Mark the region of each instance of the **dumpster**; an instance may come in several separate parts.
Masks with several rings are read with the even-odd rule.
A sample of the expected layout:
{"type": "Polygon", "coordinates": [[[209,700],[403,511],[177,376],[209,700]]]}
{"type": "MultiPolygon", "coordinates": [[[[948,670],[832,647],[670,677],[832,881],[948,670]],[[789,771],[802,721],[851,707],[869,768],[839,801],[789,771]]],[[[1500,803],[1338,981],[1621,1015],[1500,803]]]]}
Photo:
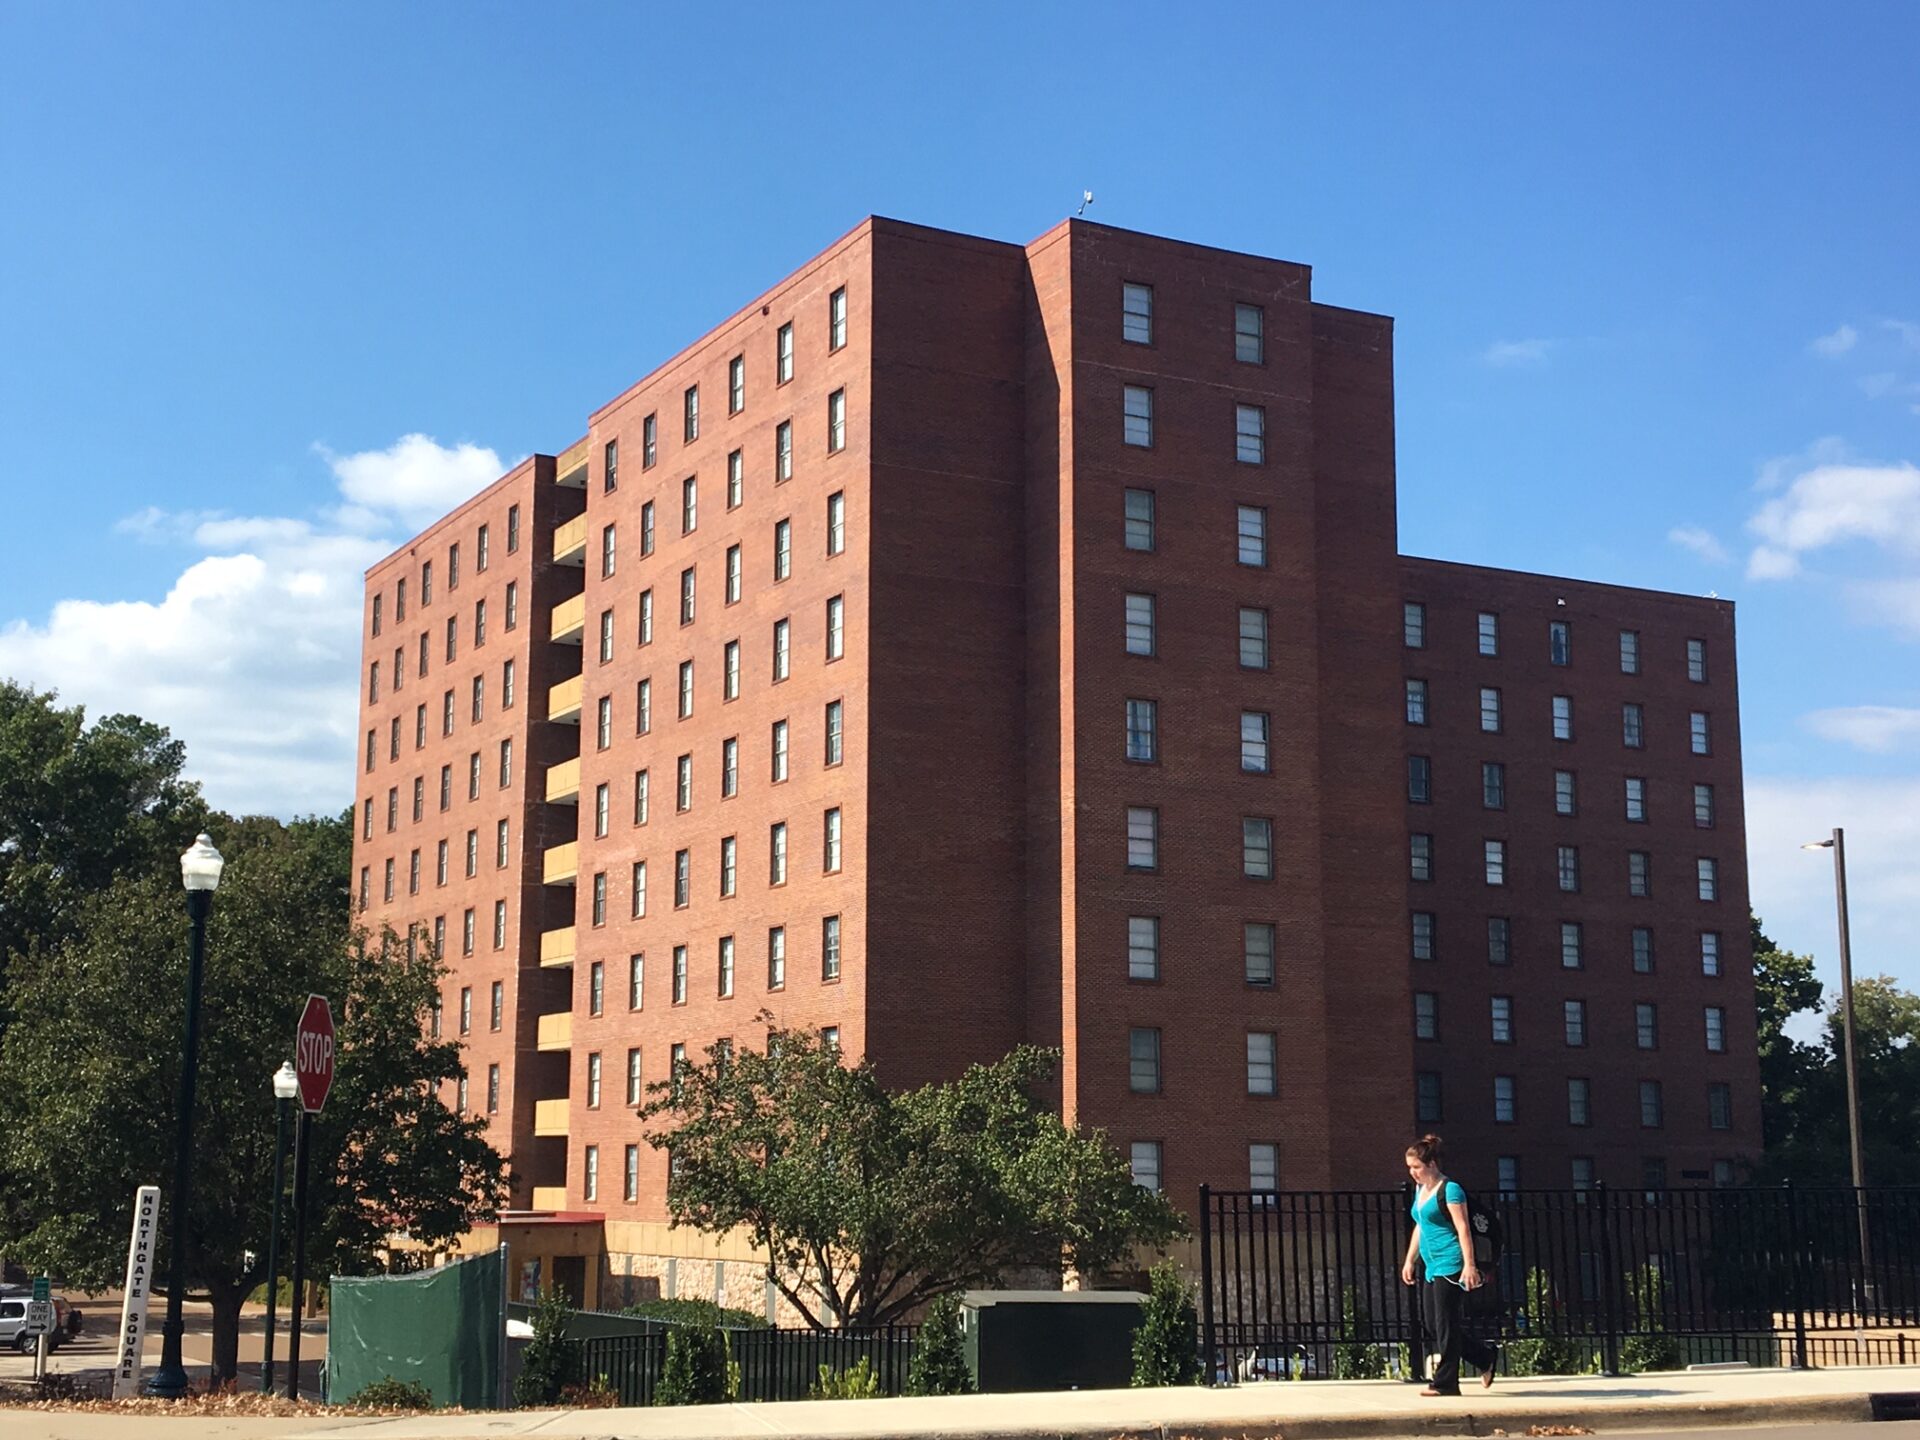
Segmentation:
{"type": "Polygon", "coordinates": [[[1131,1347],[1145,1295],[1129,1291],[966,1291],[961,1304],[966,1359],[979,1393],[1004,1393],[1126,1387],[1131,1381],[1131,1347]]]}

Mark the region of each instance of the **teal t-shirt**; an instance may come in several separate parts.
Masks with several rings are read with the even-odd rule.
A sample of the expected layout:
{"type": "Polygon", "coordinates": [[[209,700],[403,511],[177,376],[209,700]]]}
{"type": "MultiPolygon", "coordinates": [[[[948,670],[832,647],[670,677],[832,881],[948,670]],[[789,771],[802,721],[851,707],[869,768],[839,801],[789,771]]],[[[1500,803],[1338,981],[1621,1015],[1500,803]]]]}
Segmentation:
{"type": "Polygon", "coordinates": [[[1421,1199],[1418,1191],[1410,1213],[1418,1228],[1420,1253],[1428,1276],[1432,1278],[1453,1276],[1461,1273],[1464,1267],[1461,1249],[1448,1204],[1465,1204],[1466,1195],[1458,1183],[1448,1180],[1421,1199]]]}

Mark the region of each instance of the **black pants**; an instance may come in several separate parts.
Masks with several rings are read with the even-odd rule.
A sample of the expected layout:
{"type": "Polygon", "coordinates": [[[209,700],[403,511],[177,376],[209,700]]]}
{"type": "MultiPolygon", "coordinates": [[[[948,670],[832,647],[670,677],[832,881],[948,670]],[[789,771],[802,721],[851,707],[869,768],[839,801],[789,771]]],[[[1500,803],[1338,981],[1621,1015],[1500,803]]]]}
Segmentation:
{"type": "Polygon", "coordinates": [[[1438,1356],[1431,1383],[1436,1391],[1451,1394],[1458,1393],[1460,1364],[1463,1358],[1478,1370],[1490,1371],[1498,1361],[1495,1347],[1467,1333],[1464,1322],[1466,1293],[1453,1279],[1423,1280],[1423,1309],[1429,1349],[1438,1356]]]}

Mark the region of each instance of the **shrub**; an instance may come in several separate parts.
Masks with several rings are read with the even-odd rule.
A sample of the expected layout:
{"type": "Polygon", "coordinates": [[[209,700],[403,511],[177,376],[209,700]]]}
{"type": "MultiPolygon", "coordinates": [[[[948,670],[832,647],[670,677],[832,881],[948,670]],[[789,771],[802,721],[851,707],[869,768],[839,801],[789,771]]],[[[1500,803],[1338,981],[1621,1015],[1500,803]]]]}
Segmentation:
{"type": "Polygon", "coordinates": [[[1574,1343],[1558,1332],[1558,1301],[1553,1297],[1551,1281],[1544,1271],[1536,1268],[1528,1272],[1523,1317],[1525,1329],[1524,1337],[1510,1342],[1503,1348],[1509,1373],[1518,1376],[1578,1373],[1588,1368],[1588,1356],[1574,1343]]]}
{"type": "Polygon", "coordinates": [[[961,1303],[958,1294],[947,1294],[933,1302],[916,1336],[907,1381],[907,1393],[916,1396],[948,1395],[970,1393],[974,1388],[973,1378],[966,1362],[961,1320],[961,1303]]]}
{"type": "Polygon", "coordinates": [[[637,1317],[686,1325],[702,1325],[718,1328],[739,1328],[762,1329],[768,1328],[767,1320],[747,1310],[719,1305],[707,1300],[695,1298],[664,1298],[628,1305],[621,1313],[637,1317]]]}
{"type": "Polygon", "coordinates": [[[809,1399],[857,1399],[880,1398],[882,1393],[879,1377],[873,1368],[869,1357],[862,1356],[855,1364],[844,1370],[836,1371],[830,1365],[822,1364],[818,1367],[817,1379],[809,1392],[809,1399]]]}
{"type": "Polygon", "coordinates": [[[1170,1259],[1153,1267],[1148,1297],[1141,1309],[1140,1322],[1133,1338],[1133,1386],[1187,1385],[1200,1380],[1198,1321],[1192,1287],[1182,1280],[1170,1259]]]}
{"type": "Polygon", "coordinates": [[[586,1384],[570,1383],[562,1387],[560,1398],[561,1403],[568,1408],[612,1408],[618,1406],[620,1399],[619,1393],[613,1388],[607,1375],[601,1373],[586,1384]]]}
{"type": "Polygon", "coordinates": [[[367,1408],[425,1410],[434,1408],[433,1398],[426,1386],[415,1381],[398,1379],[389,1375],[379,1381],[366,1385],[347,1402],[350,1406],[367,1408]]]}
{"type": "Polygon", "coordinates": [[[667,1333],[663,1367],[655,1392],[655,1405],[678,1405],[724,1403],[737,1393],[737,1376],[725,1332],[707,1324],[675,1327],[667,1333]]]}
{"type": "Polygon", "coordinates": [[[1386,1361],[1381,1351],[1372,1341],[1371,1318],[1364,1301],[1354,1287],[1346,1285],[1343,1289],[1339,1342],[1335,1348],[1335,1377],[1341,1379],[1382,1378],[1386,1372],[1386,1361]]]}
{"type": "Polygon", "coordinates": [[[565,1330],[572,1312],[562,1294],[556,1289],[550,1289],[540,1298],[532,1319],[533,1335],[524,1352],[522,1369],[513,1386],[514,1403],[523,1407],[550,1405],[560,1401],[562,1388],[574,1380],[579,1367],[578,1344],[565,1338],[565,1330]]]}
{"type": "Polygon", "coordinates": [[[1658,1266],[1649,1263],[1627,1273],[1624,1283],[1633,1332],[1621,1342],[1619,1357],[1621,1369],[1629,1373],[1682,1368],[1684,1354],[1678,1339],[1664,1332],[1659,1302],[1665,1281],[1658,1266]]]}

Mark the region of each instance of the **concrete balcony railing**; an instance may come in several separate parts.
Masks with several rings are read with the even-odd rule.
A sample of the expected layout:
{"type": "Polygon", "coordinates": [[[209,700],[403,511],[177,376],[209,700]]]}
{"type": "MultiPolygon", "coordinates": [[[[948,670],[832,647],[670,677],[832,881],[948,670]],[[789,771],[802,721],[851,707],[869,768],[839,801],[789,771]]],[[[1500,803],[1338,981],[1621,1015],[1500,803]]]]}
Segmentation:
{"type": "Polygon", "coordinates": [[[569,1099],[563,1098],[535,1101],[534,1134],[539,1137],[566,1137],[569,1133],[569,1099]]]}
{"type": "Polygon", "coordinates": [[[588,532],[587,519],[585,513],[558,526],[554,532],[553,543],[553,559],[555,563],[578,567],[584,567],[588,532]]]}
{"type": "Polygon", "coordinates": [[[583,693],[583,677],[576,676],[549,687],[547,717],[550,721],[578,725],[581,717],[583,693]]]}
{"type": "Polygon", "coordinates": [[[551,885],[574,885],[577,880],[578,844],[575,840],[547,848],[543,856],[543,883],[551,885]]]}
{"type": "Polygon", "coordinates": [[[556,643],[578,645],[582,643],[584,631],[585,599],[583,593],[556,605],[552,612],[550,638],[556,643]]]}
{"type": "Polygon", "coordinates": [[[550,766],[546,773],[545,796],[547,803],[577,804],[579,799],[581,762],[577,756],[550,766]]]}
{"type": "Polygon", "coordinates": [[[566,1208],[567,1193],[564,1186],[545,1187],[535,1186],[532,1192],[532,1208],[537,1211],[560,1211],[566,1208]]]}
{"type": "Polygon", "coordinates": [[[588,440],[584,438],[556,457],[555,473],[556,483],[571,488],[586,489],[589,452],[588,440]]]}
{"type": "Polygon", "coordinates": [[[565,1051],[571,1049],[572,1011],[563,1011],[539,1015],[537,1022],[537,1049],[541,1051],[565,1051]]]}
{"type": "Polygon", "coordinates": [[[550,968],[572,966],[576,951],[576,928],[570,925],[542,932],[540,939],[540,966],[550,968]]]}

